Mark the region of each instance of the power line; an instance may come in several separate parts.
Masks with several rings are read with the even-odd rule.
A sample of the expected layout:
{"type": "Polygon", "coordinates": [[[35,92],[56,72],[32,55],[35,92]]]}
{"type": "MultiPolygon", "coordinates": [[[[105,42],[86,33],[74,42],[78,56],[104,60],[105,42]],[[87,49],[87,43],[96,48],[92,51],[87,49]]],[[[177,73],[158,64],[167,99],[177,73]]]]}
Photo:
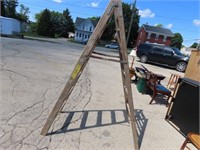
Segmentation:
{"type": "MultiPolygon", "coordinates": [[[[106,8],[99,8],[101,7],[97,8],[92,7],[85,5],[86,6],[75,4],[64,2],[63,3],[59,3],[58,5],[71,6],[79,7],[83,8],[87,8],[95,10],[102,10],[102,11],[106,8]]],[[[166,16],[158,15],[154,15],[157,17],[167,19],[171,19],[175,20],[184,21],[192,22],[194,20],[189,19],[179,18],[166,16]]],[[[40,5],[34,5],[30,3],[26,2],[23,1],[24,4],[27,4],[32,6],[36,6],[42,8],[46,8],[40,5]]],[[[72,12],[83,14],[82,12],[78,12],[73,10],[72,12]]],[[[84,13],[84,15],[92,16],[90,15],[92,14],[88,14],[84,13]]],[[[54,10],[56,9],[52,7],[50,8],[49,6],[49,9],[54,9],[54,10]]]]}
{"type": "Polygon", "coordinates": [[[183,21],[190,21],[190,22],[194,20],[192,20],[180,18],[169,17],[165,16],[155,15],[157,17],[168,19],[178,20],[183,21]]]}
{"type": "MultiPolygon", "coordinates": [[[[64,5],[64,6],[75,6],[75,7],[83,7],[83,8],[96,9],[97,10],[99,9],[99,10],[102,10],[102,11],[105,10],[105,8],[100,8],[100,7],[97,8],[97,7],[91,7],[91,6],[87,6],[87,5],[78,5],[78,4],[74,4],[74,3],[72,4],[72,3],[67,3],[67,2],[57,3],[55,2],[57,5],[64,5]]],[[[23,2],[23,3],[25,3],[25,4],[33,5],[31,3],[28,3],[28,2],[23,2]]],[[[41,5],[40,6],[38,5],[37,6],[42,7],[41,5]]],[[[21,2],[22,3],[22,2],[21,2]]],[[[36,5],[35,5],[36,6],[36,5]]]]}
{"type": "Polygon", "coordinates": [[[190,40],[186,39],[188,40],[184,40],[184,42],[188,42],[195,41],[200,41],[200,39],[188,39],[190,40]]]}
{"type": "MultiPolygon", "coordinates": [[[[44,7],[40,5],[34,5],[29,3],[25,3],[27,4],[34,7],[31,7],[40,11],[44,10],[45,9],[46,9],[46,7],[44,7]]],[[[92,15],[90,14],[85,13],[78,11],[73,11],[75,10],[69,12],[71,13],[78,14],[85,15],[89,17],[92,15]]],[[[52,7],[48,7],[47,9],[48,9],[56,11],[55,8],[52,7]]],[[[63,11],[64,10],[60,8],[59,10],[57,8],[57,11],[61,10],[59,11],[63,11]]],[[[31,11],[31,10],[30,9],[30,11],[31,11]]]]}
{"type": "Polygon", "coordinates": [[[199,31],[189,30],[181,28],[172,28],[174,29],[184,31],[194,33],[198,32],[199,31]]]}

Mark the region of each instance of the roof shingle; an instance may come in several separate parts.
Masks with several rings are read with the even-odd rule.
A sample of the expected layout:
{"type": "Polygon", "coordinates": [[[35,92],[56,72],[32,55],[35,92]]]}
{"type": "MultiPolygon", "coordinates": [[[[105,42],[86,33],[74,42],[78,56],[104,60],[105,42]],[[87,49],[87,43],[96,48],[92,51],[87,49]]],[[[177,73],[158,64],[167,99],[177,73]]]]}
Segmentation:
{"type": "Polygon", "coordinates": [[[144,29],[148,32],[148,31],[153,32],[164,34],[169,36],[173,37],[174,35],[171,30],[160,27],[152,26],[144,24],[143,25],[144,29]]]}
{"type": "Polygon", "coordinates": [[[94,27],[97,25],[98,21],[90,19],[86,19],[78,17],[77,16],[75,23],[77,25],[81,24],[82,23],[87,20],[90,20],[94,27]]]}

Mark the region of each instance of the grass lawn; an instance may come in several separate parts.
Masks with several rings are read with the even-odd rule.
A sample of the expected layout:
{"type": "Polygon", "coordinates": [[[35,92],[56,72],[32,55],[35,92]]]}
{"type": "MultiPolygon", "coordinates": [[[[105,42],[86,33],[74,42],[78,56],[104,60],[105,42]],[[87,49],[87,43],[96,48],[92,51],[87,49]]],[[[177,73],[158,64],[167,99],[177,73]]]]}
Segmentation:
{"type": "Polygon", "coordinates": [[[52,37],[38,35],[36,32],[24,32],[23,35],[26,36],[34,37],[43,38],[50,38],[52,37]]]}

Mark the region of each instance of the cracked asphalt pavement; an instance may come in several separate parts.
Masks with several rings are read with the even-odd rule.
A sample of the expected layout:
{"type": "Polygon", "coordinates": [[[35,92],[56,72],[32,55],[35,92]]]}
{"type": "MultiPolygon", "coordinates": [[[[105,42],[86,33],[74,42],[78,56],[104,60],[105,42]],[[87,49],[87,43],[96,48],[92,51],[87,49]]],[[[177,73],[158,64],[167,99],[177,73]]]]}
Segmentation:
{"type": "Polygon", "coordinates": [[[83,50],[83,45],[69,42],[64,39],[59,39],[55,40],[49,39],[47,41],[39,40],[15,39],[1,37],[1,83],[0,118],[0,150],[39,150],[43,149],[58,150],[67,149],[71,150],[108,149],[130,149],[133,145],[130,125],[128,124],[124,105],[124,101],[119,64],[100,60],[90,59],[61,113],[56,118],[47,136],[40,135],[41,130],[64,87],[69,77],[83,50]]]}
{"type": "MultiPolygon", "coordinates": [[[[120,69],[119,63],[94,59],[89,60],[82,74],[61,113],[59,113],[49,131],[47,136],[40,135],[41,130],[59,97],[70,75],[83,51],[83,45],[69,42],[65,39],[48,39],[44,40],[19,39],[7,38],[1,37],[1,74],[0,125],[0,150],[97,150],[129,150],[134,148],[131,128],[126,114],[120,69]]],[[[163,103],[150,105],[148,104],[150,99],[149,95],[143,95],[137,91],[135,84],[132,84],[133,97],[135,108],[135,112],[139,136],[140,150],[170,150],[179,149],[184,139],[181,135],[164,120],[167,109],[163,103]]],[[[153,72],[162,73],[167,77],[162,83],[166,84],[171,72],[177,72],[174,70],[146,64],[153,72]]],[[[116,54],[111,50],[101,47],[96,47],[95,51],[106,51],[107,54],[116,54]]],[[[140,62],[135,61],[135,66],[140,66],[140,62]]]]}

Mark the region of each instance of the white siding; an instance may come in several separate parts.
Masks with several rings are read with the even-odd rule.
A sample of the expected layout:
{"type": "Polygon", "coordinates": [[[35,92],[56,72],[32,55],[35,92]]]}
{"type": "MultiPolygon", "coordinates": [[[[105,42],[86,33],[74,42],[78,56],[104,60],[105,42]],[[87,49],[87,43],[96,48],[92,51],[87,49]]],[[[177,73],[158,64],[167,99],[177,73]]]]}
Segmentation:
{"type": "Polygon", "coordinates": [[[0,20],[1,26],[0,24],[1,29],[0,30],[1,34],[10,35],[12,35],[14,33],[20,33],[20,21],[16,20],[16,19],[4,17],[0,16],[0,20]]]}
{"type": "Polygon", "coordinates": [[[85,20],[84,22],[77,26],[76,25],[75,38],[76,41],[80,41],[80,42],[90,38],[91,35],[94,29],[94,27],[90,20],[85,20]]]}

